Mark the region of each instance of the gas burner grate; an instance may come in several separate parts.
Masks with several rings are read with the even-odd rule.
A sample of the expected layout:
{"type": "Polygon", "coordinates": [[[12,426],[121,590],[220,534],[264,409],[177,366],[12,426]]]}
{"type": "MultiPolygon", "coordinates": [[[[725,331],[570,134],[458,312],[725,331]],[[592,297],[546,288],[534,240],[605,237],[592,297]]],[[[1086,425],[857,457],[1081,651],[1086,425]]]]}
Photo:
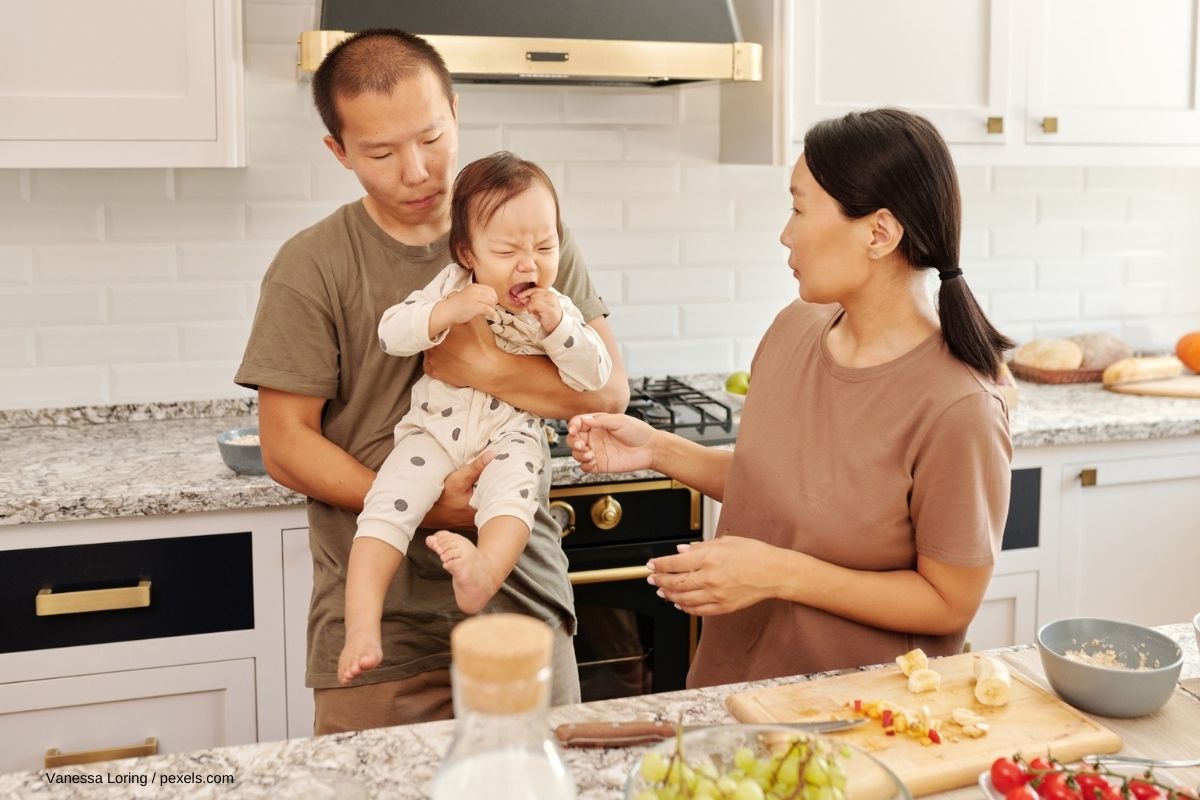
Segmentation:
{"type": "Polygon", "coordinates": [[[727,404],[719,401],[672,376],[663,378],[643,378],[638,382],[631,382],[631,399],[626,413],[644,420],[655,427],[671,430],[681,426],[697,426],[701,428],[712,425],[723,427],[727,430],[732,426],[732,408],[727,404]]]}

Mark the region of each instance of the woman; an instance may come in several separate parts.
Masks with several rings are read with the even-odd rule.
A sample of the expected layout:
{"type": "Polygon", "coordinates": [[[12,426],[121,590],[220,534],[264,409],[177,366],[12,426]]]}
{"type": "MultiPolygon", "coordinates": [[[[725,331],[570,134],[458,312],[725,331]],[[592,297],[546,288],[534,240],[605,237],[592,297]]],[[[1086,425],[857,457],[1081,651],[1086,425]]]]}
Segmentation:
{"type": "Polygon", "coordinates": [[[881,663],[917,646],[933,656],[958,652],[988,583],[1007,514],[1011,452],[1005,403],[993,382],[1010,342],[986,321],[958,268],[961,211],[955,171],[945,143],[928,121],[899,109],[878,109],[820,122],[809,131],[791,179],[792,214],[781,236],[801,297],[779,313],[757,350],[735,452],[707,449],[623,415],[593,414],[571,419],[568,440],[585,473],[656,469],[724,502],[716,538],[648,563],[660,595],[687,613],[705,616],[704,631],[687,683],[693,687],[881,663]],[[936,312],[925,291],[928,269],[941,279],[936,312]]]}

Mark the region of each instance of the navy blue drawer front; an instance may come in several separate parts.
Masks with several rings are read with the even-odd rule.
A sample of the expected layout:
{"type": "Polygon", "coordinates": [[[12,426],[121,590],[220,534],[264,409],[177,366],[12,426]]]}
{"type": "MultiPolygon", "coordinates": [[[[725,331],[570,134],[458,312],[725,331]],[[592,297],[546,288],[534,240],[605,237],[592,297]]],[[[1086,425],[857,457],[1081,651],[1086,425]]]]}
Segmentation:
{"type": "Polygon", "coordinates": [[[1026,468],[1012,471],[1010,501],[1002,543],[1002,550],[1011,550],[1038,547],[1040,540],[1040,498],[1041,468],[1026,468]]]}
{"type": "Polygon", "coordinates": [[[251,533],[241,532],[202,536],[0,551],[0,653],[248,629],[254,628],[251,533]],[[136,586],[141,580],[150,582],[149,606],[40,616],[36,615],[38,591],[49,588],[56,598],[71,592],[136,586]]]}

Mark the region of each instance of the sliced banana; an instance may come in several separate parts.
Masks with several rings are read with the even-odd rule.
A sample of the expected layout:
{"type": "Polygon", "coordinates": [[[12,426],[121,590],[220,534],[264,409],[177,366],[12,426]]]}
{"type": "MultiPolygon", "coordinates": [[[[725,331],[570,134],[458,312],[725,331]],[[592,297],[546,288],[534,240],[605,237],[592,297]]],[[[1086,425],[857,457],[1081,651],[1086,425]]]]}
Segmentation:
{"type": "Polygon", "coordinates": [[[928,656],[919,648],[918,648],[896,657],[895,661],[905,676],[911,676],[915,671],[928,668],[928,656]]]}
{"type": "Polygon", "coordinates": [[[928,668],[914,670],[909,676],[907,686],[910,692],[919,693],[939,690],[941,679],[940,673],[928,668]]]}
{"type": "Polygon", "coordinates": [[[983,725],[986,726],[986,721],[984,717],[967,708],[958,707],[954,709],[951,714],[951,718],[954,723],[963,727],[983,725]]]}
{"type": "Polygon", "coordinates": [[[974,670],[977,679],[974,691],[975,697],[981,704],[991,706],[1002,706],[1007,704],[1011,694],[1011,678],[1007,668],[1001,661],[989,656],[981,656],[975,661],[974,670]]]}

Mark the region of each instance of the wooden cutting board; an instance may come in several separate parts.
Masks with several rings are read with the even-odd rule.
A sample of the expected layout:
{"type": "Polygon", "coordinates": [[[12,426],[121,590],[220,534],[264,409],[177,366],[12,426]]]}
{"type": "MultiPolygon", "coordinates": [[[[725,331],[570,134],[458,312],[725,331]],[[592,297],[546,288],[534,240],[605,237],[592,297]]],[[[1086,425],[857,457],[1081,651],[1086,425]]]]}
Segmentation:
{"type": "Polygon", "coordinates": [[[1104,387],[1111,391],[1126,394],[1149,396],[1160,396],[1200,398],[1200,375],[1185,375],[1163,380],[1143,381],[1104,387]]]}
{"type": "Polygon", "coordinates": [[[942,744],[926,746],[906,735],[887,736],[877,720],[834,735],[872,754],[892,769],[915,796],[972,785],[997,757],[1021,753],[1029,757],[1049,753],[1066,762],[1090,753],[1109,753],[1121,750],[1121,738],[1071,706],[1030,683],[1012,670],[1011,702],[1000,708],[988,708],[974,700],[973,654],[964,654],[930,660],[930,666],[943,676],[940,690],[916,695],[907,690],[907,678],[895,667],[794,683],[730,695],[724,703],[729,712],[742,723],[786,722],[848,716],[847,701],[888,700],[915,711],[924,703],[938,717],[943,719],[942,732],[955,736],[959,728],[948,720],[953,708],[967,707],[986,717],[991,729],[979,740],[961,736],[954,742],[947,736],[942,744]]]}

